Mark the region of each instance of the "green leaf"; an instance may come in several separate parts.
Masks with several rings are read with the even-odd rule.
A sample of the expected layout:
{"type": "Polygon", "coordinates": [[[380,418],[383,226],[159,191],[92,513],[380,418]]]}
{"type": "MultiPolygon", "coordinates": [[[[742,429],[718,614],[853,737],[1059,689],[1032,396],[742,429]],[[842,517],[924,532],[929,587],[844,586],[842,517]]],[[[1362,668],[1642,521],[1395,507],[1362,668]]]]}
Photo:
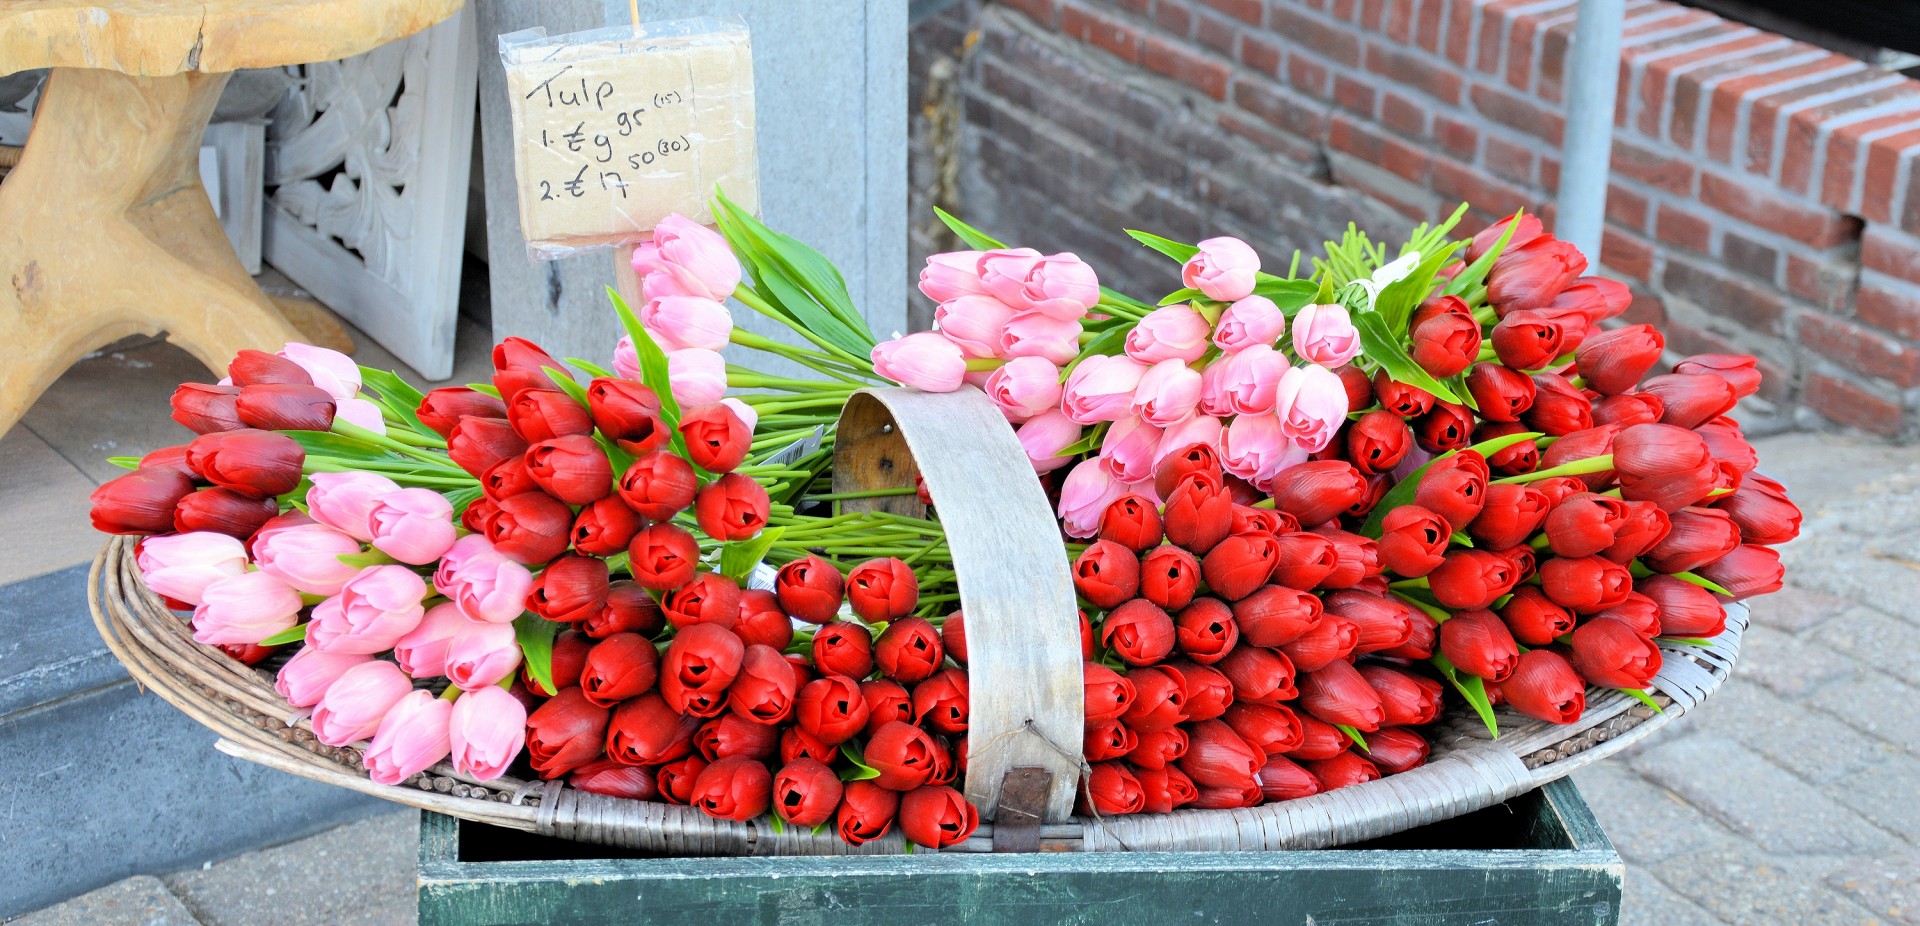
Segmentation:
{"type": "Polygon", "coordinates": [[[958,237],[970,247],[977,250],[1003,249],[1007,246],[954,216],[935,205],[934,210],[941,221],[958,237]]]}
{"type": "MultiPolygon", "coordinates": [[[[1359,530],[1363,535],[1376,540],[1381,536],[1381,523],[1388,512],[1410,503],[1416,494],[1419,483],[1433,463],[1453,456],[1462,451],[1456,450],[1441,454],[1420,467],[1394,485],[1375,506],[1367,521],[1359,530]]],[[[1463,449],[1478,452],[1484,457],[1496,454],[1510,446],[1540,437],[1540,432],[1520,432],[1486,440],[1463,449]]]]}
{"type": "Polygon", "coordinates": [[[1311,280],[1273,278],[1257,283],[1253,294],[1269,298],[1286,316],[1291,317],[1307,304],[1314,304],[1321,286],[1311,280]]]}
{"type": "Polygon", "coordinates": [[[814,826],[811,831],[811,834],[815,836],[819,836],[828,830],[830,823],[824,822],[814,826]]]}
{"type": "Polygon", "coordinates": [[[293,439],[308,455],[328,457],[349,463],[357,461],[371,462],[376,461],[390,463],[407,459],[386,449],[328,431],[287,430],[280,432],[293,439]]]}
{"type": "Polygon", "coordinates": [[[1100,286],[1101,302],[1120,306],[1131,309],[1143,314],[1152,310],[1152,307],[1132,297],[1106,286],[1100,286]]]}
{"type": "Polygon", "coordinates": [[[579,358],[566,358],[565,362],[595,378],[616,378],[616,374],[604,367],[579,358]]]}
{"type": "Polygon", "coordinates": [[[1494,739],[1498,739],[1499,733],[1491,702],[1485,691],[1484,681],[1476,676],[1467,676],[1464,682],[1453,665],[1443,656],[1436,654],[1429,660],[1476,711],[1494,739]]]}
{"type": "Polygon", "coordinates": [[[495,398],[502,398],[499,390],[493,385],[489,383],[469,383],[467,388],[495,398]]]}
{"type": "Polygon", "coordinates": [[[1122,353],[1127,335],[1131,330],[1131,326],[1114,327],[1102,333],[1080,349],[1082,356],[1102,355],[1110,356],[1122,353]]]}
{"type": "Polygon", "coordinates": [[[1128,228],[1125,233],[1142,244],[1169,257],[1178,262],[1184,263],[1200,251],[1196,246],[1173,241],[1150,233],[1128,228]]]}
{"type": "Polygon", "coordinates": [[[783,820],[777,810],[768,814],[770,828],[777,834],[784,834],[785,830],[785,825],[783,820]]]}
{"type": "Polygon", "coordinates": [[[1344,724],[1335,724],[1335,726],[1351,740],[1361,751],[1370,753],[1370,749],[1360,731],[1355,727],[1344,724]]]}
{"type": "Polygon", "coordinates": [[[869,780],[880,776],[880,771],[865,764],[863,755],[853,748],[850,742],[843,742],[840,746],[840,752],[854,767],[840,772],[840,778],[845,781],[869,780]]]}
{"type": "Polygon", "coordinates": [[[1711,647],[1714,645],[1711,640],[1703,638],[1691,637],[1671,637],[1664,636],[1656,638],[1662,642],[1666,642],[1704,647],[1711,647]]]}
{"type": "Polygon", "coordinates": [[[274,646],[303,641],[306,637],[309,624],[302,623],[293,627],[270,636],[260,641],[257,645],[264,646],[274,646]]]}
{"type": "Polygon", "coordinates": [[[1446,294],[1459,296],[1468,293],[1479,285],[1485,278],[1511,238],[1519,218],[1524,214],[1524,210],[1516,212],[1492,247],[1455,277],[1444,290],[1446,294]]]}
{"type": "Polygon", "coordinates": [[[611,286],[607,290],[617,316],[633,342],[644,384],[654,390],[661,404],[661,417],[670,434],[671,443],[675,452],[683,457],[687,454],[685,442],[678,429],[681,413],[680,407],[672,394],[667,357],[636,317],[624,300],[611,286]]]}
{"type": "Polygon", "coordinates": [[[1643,690],[1624,688],[1618,690],[1631,696],[1656,712],[1664,714],[1664,709],[1643,690]]]}
{"type": "Polygon", "coordinates": [[[379,370],[360,366],[363,385],[372,389],[378,397],[378,403],[397,419],[419,433],[430,435],[435,433],[423,424],[417,414],[417,408],[424,399],[424,394],[393,372],[379,370]]]}
{"type": "Polygon", "coordinates": [[[1453,253],[1461,247],[1461,243],[1453,243],[1427,254],[1423,254],[1421,262],[1406,276],[1382,288],[1375,301],[1375,310],[1384,316],[1388,331],[1396,331],[1405,329],[1413,311],[1434,289],[1434,282],[1439,270],[1451,261],[1453,253]]]}
{"type": "Polygon", "coordinates": [[[545,691],[558,691],[553,679],[552,666],[553,643],[560,625],[535,614],[527,613],[514,620],[515,635],[530,675],[545,691]]]}
{"type": "Polygon", "coordinates": [[[855,307],[839,272],[820,252],[794,238],[775,231],[731,202],[723,192],[716,194],[716,214],[725,213],[730,221],[724,230],[735,232],[728,239],[738,250],[743,243],[750,245],[756,259],[755,278],[783,309],[813,332],[853,355],[865,357],[878,342],[855,307]]]}
{"type": "Polygon", "coordinates": [[[459,489],[441,493],[447,498],[453,509],[453,520],[457,523],[461,521],[468,507],[484,494],[483,489],[477,486],[469,489],[459,489]]]}
{"type": "Polygon", "coordinates": [[[1361,339],[1364,356],[1380,365],[1396,381],[1425,390],[1440,399],[1456,404],[1461,404],[1453,391],[1430,375],[1411,358],[1403,344],[1403,339],[1385,327],[1385,321],[1379,313],[1365,312],[1357,314],[1354,320],[1361,339]]]}
{"type": "Polygon", "coordinates": [[[784,532],[783,526],[764,530],[755,536],[746,540],[729,542],[721,546],[720,572],[734,579],[744,587],[753,568],[763,560],[767,552],[784,532]]]}
{"type": "Polygon", "coordinates": [[[1681,572],[1673,574],[1675,577],[1699,586],[1715,593],[1729,597],[1733,597],[1733,593],[1718,583],[1692,572],[1681,572]]]}
{"type": "Polygon", "coordinates": [[[575,378],[565,370],[555,367],[545,367],[550,379],[562,390],[583,407],[589,407],[588,395],[586,388],[579,384],[575,378]]]}
{"type": "Polygon", "coordinates": [[[1164,306],[1193,301],[1197,299],[1211,299],[1207,295],[1198,289],[1190,288],[1182,288],[1171,293],[1161,299],[1159,305],[1164,306]]]}
{"type": "Polygon", "coordinates": [[[107,458],[107,461],[112,464],[128,470],[137,470],[139,467],[140,457],[132,456],[113,456],[107,458]]]}

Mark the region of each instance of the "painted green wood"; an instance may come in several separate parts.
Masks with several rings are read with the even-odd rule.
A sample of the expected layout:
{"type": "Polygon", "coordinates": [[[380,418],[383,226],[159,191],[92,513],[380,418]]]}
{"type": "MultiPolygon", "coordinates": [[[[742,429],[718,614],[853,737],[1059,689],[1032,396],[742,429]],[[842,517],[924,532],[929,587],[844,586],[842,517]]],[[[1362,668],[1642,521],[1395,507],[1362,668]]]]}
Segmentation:
{"type": "Polygon", "coordinates": [[[1610,926],[1618,920],[1623,864],[1571,784],[1564,781],[1494,808],[1350,849],[1263,853],[1045,853],[1030,855],[938,854],[853,858],[605,858],[605,848],[544,841],[424,813],[421,828],[419,911],[422,926],[508,926],[512,924],[648,924],[652,926],[879,926],[969,926],[1229,924],[1291,924],[1393,926],[1610,926]],[[564,858],[501,860],[532,845],[564,858]]]}

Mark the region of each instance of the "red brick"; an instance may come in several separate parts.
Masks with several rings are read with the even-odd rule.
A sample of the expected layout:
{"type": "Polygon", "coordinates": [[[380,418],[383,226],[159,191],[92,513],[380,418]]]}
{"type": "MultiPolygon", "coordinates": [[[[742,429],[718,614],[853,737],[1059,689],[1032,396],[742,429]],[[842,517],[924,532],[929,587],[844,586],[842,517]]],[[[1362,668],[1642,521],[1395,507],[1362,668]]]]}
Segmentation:
{"type": "Polygon", "coordinates": [[[1887,436],[1896,436],[1901,432],[1904,423],[1900,406],[1886,398],[1882,391],[1865,389],[1823,373],[1816,372],[1808,375],[1802,401],[1809,407],[1835,422],[1887,436]]]}
{"type": "Polygon", "coordinates": [[[1734,163],[1733,144],[1740,123],[1748,118],[1751,101],[1766,95],[1770,88],[1807,78],[1823,79],[1840,76],[1839,72],[1864,70],[1865,66],[1858,61],[1835,54],[1828,54],[1817,60],[1780,70],[1746,74],[1726,80],[1716,88],[1709,114],[1706,153],[1714,159],[1723,163],[1734,163]]]}
{"type": "Polygon", "coordinates": [[[1388,0],[1386,12],[1385,35],[1394,43],[1404,46],[1411,46],[1414,41],[1414,17],[1416,0],[1388,0]]]}
{"type": "Polygon", "coordinates": [[[1745,352],[1738,349],[1728,340],[1710,331],[1670,319],[1659,326],[1666,338],[1668,350],[1684,355],[1707,353],[1738,354],[1745,352]]]}
{"type": "Polygon", "coordinates": [[[1830,262],[1820,261],[1790,252],[1787,256],[1787,268],[1786,275],[1787,291],[1831,312],[1844,310],[1853,300],[1858,269],[1844,259],[1830,262]]]}
{"type": "Polygon", "coordinates": [[[1282,48],[1249,32],[1240,35],[1239,57],[1243,65],[1264,75],[1271,76],[1278,76],[1282,57],[1282,48]]]}
{"type": "Polygon", "coordinates": [[[1819,193],[1821,201],[1845,211],[1858,211],[1854,191],[1872,141],[1911,128],[1920,128],[1920,114],[1904,111],[1837,127],[1827,138],[1825,161],[1819,193]]]}
{"type": "Polygon", "coordinates": [[[1454,199],[1471,203],[1477,207],[1501,215],[1509,215],[1522,208],[1535,209],[1539,198],[1527,191],[1489,176],[1484,172],[1442,156],[1434,156],[1430,159],[1431,187],[1437,192],[1454,199]]]}
{"type": "Polygon", "coordinates": [[[1444,8],[1445,0],[1421,0],[1415,25],[1415,43],[1427,52],[1437,55],[1441,53],[1441,44],[1446,12],[1444,8]]]}
{"type": "Polygon", "coordinates": [[[1525,145],[1516,144],[1498,136],[1490,134],[1486,137],[1484,151],[1481,162],[1482,166],[1493,175],[1507,181],[1524,185],[1532,183],[1534,176],[1534,151],[1525,145]]]}
{"type": "Polygon", "coordinates": [[[1214,58],[1154,36],[1149,36],[1145,44],[1143,60],[1148,69],[1192,86],[1217,100],[1225,100],[1230,74],[1228,66],[1214,58]]]}
{"type": "Polygon", "coordinates": [[[1054,25],[1055,0],[1002,0],[1002,4],[1025,14],[1043,25],[1054,25]]]}
{"type": "Polygon", "coordinates": [[[1647,198],[1638,192],[1615,183],[1610,184],[1606,202],[1606,216],[1608,220],[1636,230],[1641,230],[1645,228],[1650,214],[1651,206],[1647,198]]]}
{"type": "Polygon", "coordinates": [[[1855,238],[1860,234],[1860,220],[1829,210],[1816,209],[1793,203],[1766,192],[1763,184],[1750,181],[1738,182],[1713,173],[1702,174],[1700,200],[1705,205],[1722,213],[1814,247],[1824,249],[1855,238]]]}
{"type": "Polygon", "coordinates": [[[1801,316],[1798,333],[1800,342],[1820,354],[1852,370],[1887,381],[1904,388],[1920,384],[1920,351],[1893,338],[1854,323],[1819,313],[1806,313],[1801,316]]]}
{"type": "Polygon", "coordinates": [[[1463,81],[1458,73],[1421,55],[1377,43],[1368,43],[1366,51],[1366,69],[1392,81],[1418,90],[1449,105],[1459,105],[1463,81]]]}
{"type": "Polygon", "coordinates": [[[1646,324],[1656,326],[1664,333],[1672,330],[1672,324],[1669,319],[1664,300],[1648,289],[1630,286],[1631,300],[1627,309],[1621,316],[1622,322],[1628,324],[1646,324]]]}
{"type": "Polygon", "coordinates": [[[1658,240],[1703,254],[1709,253],[1711,248],[1712,227],[1707,219],[1667,203],[1660,203],[1657,208],[1655,220],[1655,233],[1658,240]]]}
{"type": "Polygon", "coordinates": [[[1278,3],[1271,8],[1271,30],[1286,40],[1290,47],[1297,49],[1308,49],[1344,65],[1358,67],[1361,57],[1361,46],[1359,37],[1351,28],[1329,23],[1320,17],[1291,7],[1284,3],[1278,3]]]}
{"type": "Polygon", "coordinates": [[[1860,202],[1860,214],[1870,221],[1887,223],[1893,221],[1893,199],[1901,170],[1911,151],[1920,147],[1920,128],[1901,132],[1875,141],[1869,147],[1864,167],[1864,180],[1860,202]]]}
{"type": "Polygon", "coordinates": [[[1861,238],[1861,263],[1862,267],[1920,284],[1920,237],[1875,225],[1866,228],[1861,238]]]}
{"type": "Polygon", "coordinates": [[[1784,332],[1787,303],[1777,292],[1728,275],[1708,265],[1669,254],[1661,280],[1661,288],[1670,296],[1686,299],[1711,314],[1734,321],[1759,334],[1778,336],[1784,332]]]}
{"type": "Polygon", "coordinates": [[[1060,29],[1062,33],[1106,51],[1130,63],[1137,63],[1140,59],[1140,35],[1136,30],[1114,18],[1091,11],[1081,4],[1070,0],[1060,10],[1060,29]]]}
{"type": "Polygon", "coordinates": [[[1560,160],[1552,155],[1542,154],[1539,159],[1538,165],[1536,169],[1536,186],[1542,190],[1551,192],[1559,189],[1561,164],[1560,160]]]}
{"type": "Polygon", "coordinates": [[[1471,0],[1448,0],[1447,21],[1441,40],[1447,60],[1457,67],[1466,68],[1471,63],[1473,39],[1475,31],[1473,20],[1476,6],[1471,0]]]}
{"type": "Polygon", "coordinates": [[[1201,0],[1205,5],[1243,22],[1256,26],[1263,25],[1265,5],[1261,0],[1201,0]]]}
{"type": "MultiPolygon", "coordinates": [[[[1273,131],[1263,124],[1243,118],[1231,110],[1221,109],[1216,120],[1224,130],[1250,140],[1260,147],[1262,155],[1278,158],[1296,165],[1310,164],[1319,158],[1321,149],[1317,143],[1306,142],[1292,135],[1273,131]]],[[[1236,85],[1236,93],[1244,84],[1236,85]]]]}
{"type": "Polygon", "coordinates": [[[1789,123],[1786,134],[1792,139],[1792,123],[1803,123],[1804,140],[1799,146],[1786,148],[1789,160],[1796,151],[1800,158],[1812,158],[1812,140],[1822,119],[1914,95],[1916,91],[1908,80],[1876,70],[1853,73],[1760,97],[1752,101],[1747,125],[1746,170],[1766,177],[1776,174],[1775,136],[1781,134],[1783,117],[1789,123]],[[1812,106],[1803,105],[1805,101],[1824,94],[1844,94],[1838,98],[1812,106]]]}
{"type": "Polygon", "coordinates": [[[1775,283],[1779,264],[1780,254],[1778,250],[1769,245],[1729,230],[1723,234],[1721,245],[1723,263],[1729,268],[1770,285],[1775,283]]]}
{"type": "Polygon", "coordinates": [[[1458,120],[1444,114],[1435,114],[1433,135],[1443,148],[1463,160],[1471,161],[1477,156],[1479,132],[1472,124],[1458,120]]]}
{"type": "Polygon", "coordinates": [[[1682,150],[1698,149],[1698,138],[1709,120],[1706,104],[1719,105],[1719,88],[1722,82],[1736,77],[1766,73],[1770,69],[1785,70],[1818,54],[1818,50],[1796,43],[1788,44],[1694,69],[1674,80],[1672,91],[1671,121],[1667,127],[1667,137],[1682,150]]]}
{"type": "Polygon", "coordinates": [[[1395,92],[1388,91],[1383,94],[1380,119],[1383,125],[1392,130],[1411,137],[1422,138],[1428,134],[1427,121],[1429,114],[1427,108],[1395,92]]]}
{"type": "Polygon", "coordinates": [[[1341,107],[1371,118],[1375,112],[1376,93],[1373,87],[1345,74],[1335,74],[1334,79],[1334,101],[1341,107]]]}
{"type": "Polygon", "coordinates": [[[1154,6],[1154,19],[1159,26],[1176,37],[1184,38],[1191,35],[1194,15],[1187,5],[1179,0],[1159,0],[1154,6]]]}
{"type": "Polygon", "coordinates": [[[1539,45],[1537,72],[1531,91],[1534,95],[1551,104],[1559,104],[1562,99],[1563,72],[1567,64],[1572,32],[1575,24],[1575,20],[1560,20],[1541,32],[1537,40],[1539,45]]]}
{"type": "Polygon", "coordinates": [[[1540,34],[1557,23],[1571,21],[1577,13],[1576,5],[1570,4],[1557,10],[1536,12],[1514,16],[1507,33],[1506,76],[1509,86],[1524,92],[1534,90],[1542,53],[1540,34]]]}
{"type": "Polygon", "coordinates": [[[1692,197],[1697,170],[1687,156],[1646,148],[1616,135],[1611,151],[1610,166],[1614,172],[1657,189],[1687,197],[1692,197]]]}
{"type": "Polygon", "coordinates": [[[1704,62],[1739,52],[1753,52],[1766,47],[1778,47],[1788,41],[1775,35],[1729,25],[1726,41],[1680,53],[1652,58],[1633,57],[1633,66],[1639,72],[1637,90],[1640,101],[1640,116],[1636,124],[1641,135],[1658,137],[1662,130],[1661,121],[1672,84],[1677,74],[1697,69],[1704,62]]]}
{"type": "Polygon", "coordinates": [[[1653,250],[1649,243],[1633,234],[1609,226],[1603,228],[1601,261],[1603,265],[1633,279],[1645,281],[1651,277],[1653,250]]]}
{"type": "Polygon", "coordinates": [[[1329,70],[1325,65],[1297,50],[1289,52],[1286,65],[1287,73],[1287,81],[1295,88],[1322,99],[1329,99],[1329,70]]]}
{"type": "Polygon", "coordinates": [[[1861,321],[1911,341],[1920,339],[1920,298],[1908,292],[1895,292],[1890,288],[1868,284],[1861,287],[1856,296],[1854,305],[1855,315],[1861,321]]]}
{"type": "Polygon", "coordinates": [[[1199,43],[1229,58],[1237,57],[1237,40],[1246,29],[1245,25],[1215,14],[1203,12],[1197,15],[1194,36],[1199,43]]]}
{"type": "Polygon", "coordinates": [[[1148,13],[1152,4],[1152,0],[1114,0],[1115,3],[1125,11],[1144,16],[1148,13]]]}
{"type": "Polygon", "coordinates": [[[1482,84],[1475,84],[1470,92],[1474,109],[1495,122],[1540,138],[1556,146],[1560,145],[1564,129],[1564,115],[1513,94],[1482,84]]]}
{"type": "Polygon", "coordinates": [[[1236,82],[1234,89],[1234,104],[1278,128],[1307,141],[1316,142],[1325,135],[1327,124],[1324,107],[1308,103],[1279,86],[1252,79],[1243,79],[1236,82]]]}
{"type": "MultiPolygon", "coordinates": [[[[1883,121],[1890,116],[1869,117],[1864,115],[1874,104],[1920,93],[1920,83],[1906,82],[1888,91],[1880,91],[1806,109],[1796,113],[1788,120],[1784,150],[1786,154],[1777,172],[1782,187],[1792,192],[1822,196],[1824,191],[1813,188],[1813,171],[1818,168],[1823,148],[1831,150],[1833,137],[1846,127],[1865,123],[1895,124],[1883,121]]],[[[1918,106],[1901,104],[1891,116],[1895,118],[1912,118],[1918,106]]],[[[1838,208],[1845,208],[1845,203],[1824,200],[1838,208]]]]}

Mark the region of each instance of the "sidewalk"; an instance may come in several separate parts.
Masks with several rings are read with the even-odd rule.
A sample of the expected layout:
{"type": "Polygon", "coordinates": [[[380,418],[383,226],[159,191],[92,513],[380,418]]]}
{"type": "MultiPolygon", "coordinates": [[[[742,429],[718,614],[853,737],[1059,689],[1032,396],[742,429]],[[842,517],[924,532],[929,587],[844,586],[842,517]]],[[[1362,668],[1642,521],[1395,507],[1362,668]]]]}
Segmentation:
{"type": "MultiPolygon", "coordinates": [[[[1787,484],[1808,514],[1802,539],[1786,549],[1791,587],[1757,602],[1736,676],[1698,711],[1646,743],[1574,777],[1629,865],[1622,923],[1628,926],[1920,924],[1920,615],[1911,605],[1920,601],[1920,452],[1827,435],[1787,434],[1757,441],[1766,469],[1787,484]]],[[[403,810],[180,874],[132,878],[17,920],[17,926],[68,924],[405,924],[414,920],[414,816],[403,810]]]]}

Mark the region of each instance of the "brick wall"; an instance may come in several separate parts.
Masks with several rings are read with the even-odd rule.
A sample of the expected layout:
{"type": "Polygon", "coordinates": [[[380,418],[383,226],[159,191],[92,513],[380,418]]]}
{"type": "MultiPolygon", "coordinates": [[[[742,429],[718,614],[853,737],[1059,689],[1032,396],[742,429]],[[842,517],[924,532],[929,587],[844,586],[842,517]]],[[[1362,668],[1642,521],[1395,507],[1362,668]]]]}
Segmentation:
{"type": "MultiPolygon", "coordinates": [[[[1576,0],[969,0],[915,30],[913,100],[923,100],[932,62],[948,58],[960,128],[929,146],[932,107],[916,115],[914,223],[922,226],[935,200],[1022,244],[1080,252],[1114,284],[1146,296],[1172,287],[1169,266],[1117,232],[1135,226],[1190,240],[1218,233],[1243,235],[1270,257],[1315,247],[1351,219],[1373,232],[1394,235],[1467,199],[1495,214],[1525,207],[1550,213],[1560,165],[1564,74],[1576,0]],[[958,189],[930,194],[944,158],[959,158],[958,189]]],[[[1635,287],[1634,320],[1659,323],[1677,351],[1743,351],[1762,357],[1769,381],[1753,411],[1759,423],[1840,424],[1894,437],[1920,437],[1920,81],[1662,0],[1628,0],[1602,271],[1635,287]]],[[[951,245],[925,226],[916,230],[915,254],[951,245]]]]}

